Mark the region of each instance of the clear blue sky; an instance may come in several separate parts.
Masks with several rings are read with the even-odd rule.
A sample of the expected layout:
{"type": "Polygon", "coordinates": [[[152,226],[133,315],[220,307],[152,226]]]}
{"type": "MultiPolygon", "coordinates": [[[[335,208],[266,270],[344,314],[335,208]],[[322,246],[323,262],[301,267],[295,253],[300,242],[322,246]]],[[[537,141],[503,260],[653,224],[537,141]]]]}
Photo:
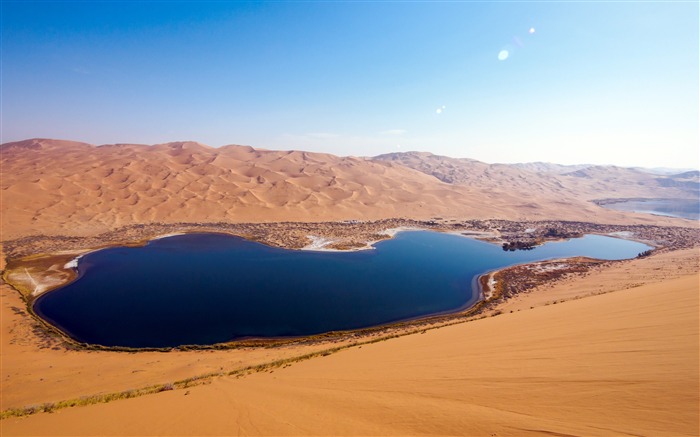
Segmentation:
{"type": "Polygon", "coordinates": [[[97,144],[124,142],[148,144],[191,139],[215,146],[240,143],[270,149],[297,149],[366,156],[395,151],[418,150],[491,162],[549,161],[553,162],[684,167],[699,167],[699,3],[695,2],[180,2],[2,1],[2,142],[37,137],[71,139],[97,144]]]}

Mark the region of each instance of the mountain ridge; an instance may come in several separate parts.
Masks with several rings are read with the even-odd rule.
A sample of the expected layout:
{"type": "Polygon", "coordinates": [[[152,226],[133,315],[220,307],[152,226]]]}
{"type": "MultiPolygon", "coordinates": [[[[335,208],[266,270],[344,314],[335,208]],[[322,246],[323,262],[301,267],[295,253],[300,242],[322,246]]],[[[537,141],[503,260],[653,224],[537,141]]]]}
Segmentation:
{"type": "Polygon", "coordinates": [[[369,220],[398,217],[423,219],[433,217],[578,220],[582,218],[597,222],[651,222],[658,219],[604,209],[590,201],[599,198],[680,196],[685,188],[674,186],[660,187],[648,181],[621,183],[619,179],[631,173],[624,172],[611,180],[577,178],[558,175],[541,175],[504,164],[487,164],[475,160],[441,157],[424,152],[410,155],[396,154],[392,158],[341,157],[325,153],[268,150],[233,144],[216,148],[192,141],[164,143],[151,146],[136,144],[93,145],[63,140],[31,139],[1,145],[2,230],[4,239],[37,234],[90,234],[136,223],[302,221],[369,220]]]}

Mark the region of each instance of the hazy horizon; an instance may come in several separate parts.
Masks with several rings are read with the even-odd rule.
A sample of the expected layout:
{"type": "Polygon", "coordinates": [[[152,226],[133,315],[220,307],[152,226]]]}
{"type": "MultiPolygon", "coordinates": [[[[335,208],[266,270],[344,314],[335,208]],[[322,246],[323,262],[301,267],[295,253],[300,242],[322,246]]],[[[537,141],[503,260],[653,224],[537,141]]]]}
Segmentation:
{"type": "Polygon", "coordinates": [[[635,166],[622,166],[614,164],[598,164],[585,162],[573,164],[566,164],[550,161],[532,161],[512,162],[508,163],[502,162],[491,162],[479,160],[468,157],[457,157],[429,152],[425,150],[412,150],[392,151],[375,155],[338,155],[328,152],[315,152],[308,150],[287,148],[289,149],[284,149],[269,147],[257,147],[249,145],[236,143],[225,144],[218,146],[214,146],[193,140],[176,140],[163,143],[150,144],[140,143],[112,143],[94,144],[83,141],[73,140],[65,138],[28,138],[23,140],[13,141],[9,141],[0,143],[2,145],[9,143],[34,140],[67,141],[80,142],[90,144],[96,147],[125,144],[138,145],[150,147],[155,145],[162,144],[193,142],[216,149],[229,146],[252,147],[257,150],[282,151],[296,151],[316,153],[327,153],[341,157],[374,158],[383,155],[398,153],[403,153],[407,154],[416,153],[428,153],[442,157],[461,159],[470,159],[489,164],[522,165],[535,164],[539,164],[574,167],[591,167],[596,166],[611,167],[615,166],[634,169],[638,168],[647,170],[661,174],[677,171],[679,172],[688,171],[700,170],[700,168],[688,167],[673,167],[657,166],[653,167],[635,166]]]}
{"type": "Polygon", "coordinates": [[[492,163],[548,162],[566,165],[583,164],[654,168],[700,169],[698,109],[698,4],[694,2],[654,3],[550,3],[508,2],[504,3],[152,2],[28,2],[2,1],[2,143],[32,138],[57,138],[97,144],[131,143],[152,144],[188,139],[217,147],[233,143],[274,150],[294,149],[348,156],[368,156],[413,150],[492,163]]]}

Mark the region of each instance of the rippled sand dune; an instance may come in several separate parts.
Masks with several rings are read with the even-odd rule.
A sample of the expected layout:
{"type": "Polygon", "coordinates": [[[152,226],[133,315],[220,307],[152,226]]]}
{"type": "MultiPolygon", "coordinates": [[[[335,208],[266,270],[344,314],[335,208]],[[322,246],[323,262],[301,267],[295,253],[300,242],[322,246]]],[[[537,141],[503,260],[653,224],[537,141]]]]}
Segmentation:
{"type": "MultiPolygon", "coordinates": [[[[353,348],[239,378],[219,377],[209,384],[102,404],[1,420],[2,435],[424,435],[510,436],[539,435],[594,436],[629,435],[656,436],[694,436],[698,434],[699,359],[697,250],[622,263],[602,278],[593,276],[534,293],[519,311],[353,348]],[[608,293],[542,306],[543,295],[554,300],[571,293],[573,287],[581,297],[597,292],[603,284],[608,293]]],[[[101,386],[118,372],[107,367],[122,356],[54,352],[55,364],[73,362],[73,379],[102,372],[101,386]],[[92,363],[80,364],[80,354],[92,363]]],[[[135,369],[150,361],[162,371],[170,358],[174,372],[182,369],[183,354],[136,354],[135,369]]],[[[215,353],[223,364],[227,353],[193,352],[190,357],[205,366],[215,353]]]]}
{"type": "MultiPolygon", "coordinates": [[[[104,145],[99,147],[79,142],[36,139],[2,145],[2,223],[4,239],[33,234],[92,234],[132,223],[172,222],[197,222],[322,221],[352,219],[455,217],[524,219],[562,219],[628,223],[631,216],[601,208],[588,201],[605,193],[604,184],[611,193],[631,195],[640,190],[620,192],[619,183],[600,180],[597,185],[581,187],[506,166],[492,166],[474,161],[481,173],[473,178],[449,183],[419,169],[410,168],[407,163],[295,151],[271,151],[242,146],[209,147],[195,142],[180,142],[156,145],[104,145]]],[[[652,221],[649,217],[637,216],[637,222],[652,221]]]]}
{"type": "MultiPolygon", "coordinates": [[[[205,384],[110,402],[0,420],[0,435],[433,435],[688,436],[699,435],[699,335],[700,255],[695,247],[618,263],[592,274],[541,286],[502,305],[500,315],[356,347],[244,376],[214,377],[205,384]]],[[[154,223],[366,220],[391,217],[424,218],[431,217],[576,220],[600,223],[696,226],[695,222],[602,209],[590,201],[605,197],[687,197],[682,184],[620,168],[577,168],[568,174],[528,171],[526,167],[495,165],[423,154],[403,154],[370,159],[301,152],[268,151],[239,146],[213,148],[190,141],[157,145],[94,145],[58,140],[29,140],[1,145],[0,210],[3,242],[29,235],[93,235],[125,225],[154,223]]],[[[125,391],[287,359],[324,350],[337,344],[317,343],[271,348],[128,353],[109,351],[72,350],[42,329],[26,310],[26,303],[10,285],[0,282],[0,373],[2,410],[125,391]]]]}

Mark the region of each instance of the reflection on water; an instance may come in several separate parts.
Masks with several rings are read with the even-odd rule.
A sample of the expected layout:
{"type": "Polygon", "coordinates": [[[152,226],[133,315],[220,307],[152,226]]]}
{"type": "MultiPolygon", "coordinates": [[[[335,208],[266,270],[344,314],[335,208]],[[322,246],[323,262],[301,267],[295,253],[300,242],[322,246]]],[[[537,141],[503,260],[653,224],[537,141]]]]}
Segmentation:
{"type": "Polygon", "coordinates": [[[375,250],[339,253],[298,251],[275,248],[239,238],[217,234],[191,234],[155,240],[140,248],[110,248],[88,254],[80,259],[78,280],[60,289],[41,296],[35,304],[36,313],[50,321],[79,341],[110,346],[163,347],[191,344],[212,344],[245,337],[301,336],[337,330],[353,329],[460,309],[477,302],[478,291],[472,289],[472,279],[483,272],[508,265],[552,258],[583,256],[607,259],[630,258],[647,249],[643,244],[619,239],[597,236],[547,244],[529,251],[504,252],[500,246],[453,235],[421,231],[400,233],[393,239],[377,243],[375,250]]]}
{"type": "Polygon", "coordinates": [[[650,199],[646,200],[631,200],[601,205],[607,208],[618,210],[652,214],[696,220],[700,220],[700,199],[658,199],[650,199]]]}

